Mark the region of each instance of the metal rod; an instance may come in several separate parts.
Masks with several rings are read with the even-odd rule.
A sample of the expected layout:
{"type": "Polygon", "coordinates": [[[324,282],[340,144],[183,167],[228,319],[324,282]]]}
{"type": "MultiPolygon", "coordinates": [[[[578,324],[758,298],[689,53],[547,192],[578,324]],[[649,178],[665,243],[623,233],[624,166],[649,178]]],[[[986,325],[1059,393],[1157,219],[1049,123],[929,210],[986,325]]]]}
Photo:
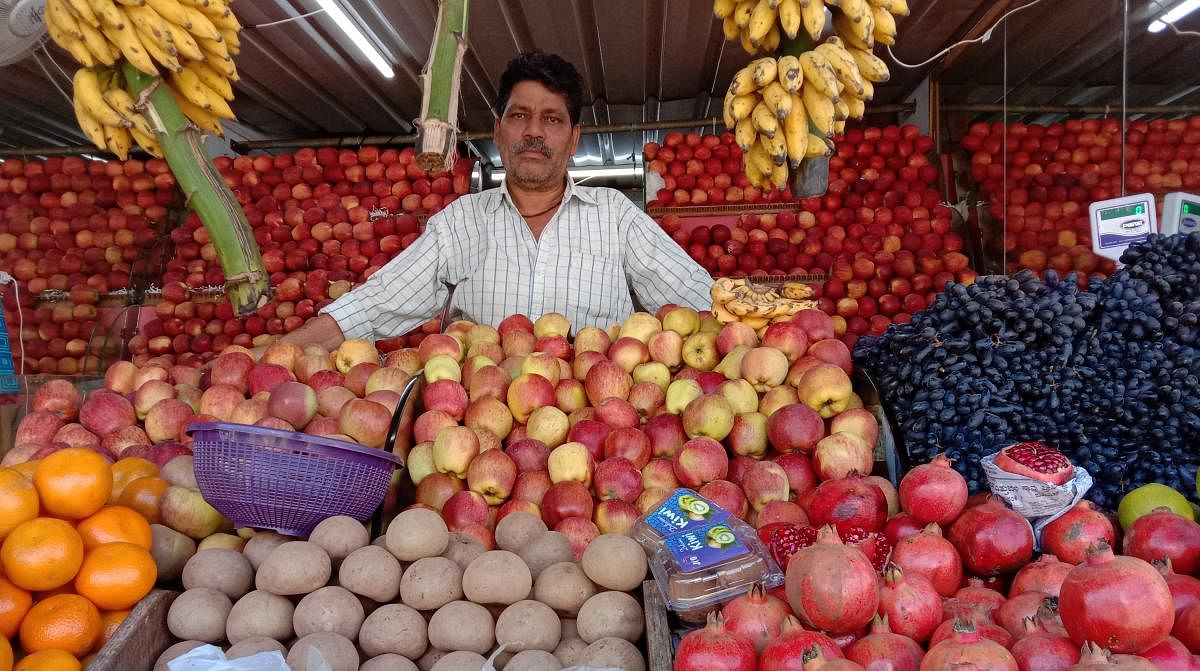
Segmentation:
{"type": "MultiPolygon", "coordinates": [[[[1007,109],[1010,113],[1021,114],[1109,114],[1119,111],[1112,105],[1008,105],[1007,109]]],[[[1200,105],[1183,104],[1175,105],[1131,106],[1126,108],[1126,114],[1145,115],[1200,114],[1200,105]]],[[[999,113],[1004,111],[1004,105],[995,103],[947,103],[942,105],[941,109],[946,112],[989,113],[999,113]]]]}
{"type": "Polygon", "coordinates": [[[1129,42],[1129,0],[1123,0],[1122,31],[1122,71],[1121,94],[1121,133],[1120,138],[1121,160],[1120,181],[1122,198],[1126,195],[1126,174],[1127,170],[1126,153],[1126,127],[1128,119],[1128,110],[1127,99],[1129,82],[1128,78],[1129,42]]]}

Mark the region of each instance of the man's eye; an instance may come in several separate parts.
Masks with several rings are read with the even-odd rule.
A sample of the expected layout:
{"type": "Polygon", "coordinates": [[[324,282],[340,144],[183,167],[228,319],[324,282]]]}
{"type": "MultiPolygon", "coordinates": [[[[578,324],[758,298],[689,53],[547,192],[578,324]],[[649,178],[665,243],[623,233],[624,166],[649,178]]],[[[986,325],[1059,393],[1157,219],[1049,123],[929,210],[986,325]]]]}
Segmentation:
{"type": "Polygon", "coordinates": [[[524,113],[518,112],[513,112],[509,114],[510,118],[517,119],[524,118],[524,113]]]}
{"type": "Polygon", "coordinates": [[[560,122],[561,120],[560,118],[555,116],[551,116],[546,118],[546,122],[556,124],[560,122]]]}

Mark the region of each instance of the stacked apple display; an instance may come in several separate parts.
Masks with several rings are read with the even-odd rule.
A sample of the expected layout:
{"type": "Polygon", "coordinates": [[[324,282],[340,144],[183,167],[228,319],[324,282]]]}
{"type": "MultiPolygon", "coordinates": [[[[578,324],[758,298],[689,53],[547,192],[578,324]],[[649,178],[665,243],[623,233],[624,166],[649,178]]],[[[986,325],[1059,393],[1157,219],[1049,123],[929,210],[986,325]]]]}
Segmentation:
{"type": "Polygon", "coordinates": [[[738,145],[732,132],[705,135],[672,131],[665,135],[661,146],[656,141],[644,144],[643,155],[647,171],[654,173],[661,177],[663,184],[646,205],[651,209],[677,207],[772,203],[794,201],[789,187],[764,189],[752,183],[745,172],[742,160],[743,151],[738,145]]]}

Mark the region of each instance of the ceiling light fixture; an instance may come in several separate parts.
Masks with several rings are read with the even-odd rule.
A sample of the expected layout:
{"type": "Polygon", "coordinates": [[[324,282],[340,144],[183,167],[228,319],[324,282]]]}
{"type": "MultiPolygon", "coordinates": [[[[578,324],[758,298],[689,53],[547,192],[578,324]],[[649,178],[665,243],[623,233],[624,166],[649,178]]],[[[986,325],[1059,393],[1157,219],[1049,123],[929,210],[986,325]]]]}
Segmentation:
{"type": "Polygon", "coordinates": [[[1184,0],[1149,25],[1148,31],[1152,33],[1157,33],[1166,29],[1168,24],[1173,24],[1200,8],[1200,0],[1184,0]]]}
{"type": "Polygon", "coordinates": [[[394,77],[394,69],[368,39],[366,35],[358,28],[335,0],[318,0],[318,4],[334,21],[341,30],[349,37],[351,41],[359,50],[379,71],[383,76],[390,79],[394,77]]]}

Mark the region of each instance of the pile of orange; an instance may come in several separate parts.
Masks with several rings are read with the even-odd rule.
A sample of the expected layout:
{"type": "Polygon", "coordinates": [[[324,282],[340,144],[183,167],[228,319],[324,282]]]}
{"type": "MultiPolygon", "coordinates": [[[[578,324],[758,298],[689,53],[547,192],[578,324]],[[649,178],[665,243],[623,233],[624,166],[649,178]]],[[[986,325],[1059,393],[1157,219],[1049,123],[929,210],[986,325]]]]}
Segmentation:
{"type": "Polygon", "coordinates": [[[158,520],[158,502],[167,485],[151,462],[138,458],[125,458],[111,465],[97,453],[73,447],[55,452],[30,467],[15,469],[0,467],[0,670],[80,669],[80,660],[102,648],[135,604],[151,590],[158,574],[150,551],[152,540],[150,523],[158,520]]]}

